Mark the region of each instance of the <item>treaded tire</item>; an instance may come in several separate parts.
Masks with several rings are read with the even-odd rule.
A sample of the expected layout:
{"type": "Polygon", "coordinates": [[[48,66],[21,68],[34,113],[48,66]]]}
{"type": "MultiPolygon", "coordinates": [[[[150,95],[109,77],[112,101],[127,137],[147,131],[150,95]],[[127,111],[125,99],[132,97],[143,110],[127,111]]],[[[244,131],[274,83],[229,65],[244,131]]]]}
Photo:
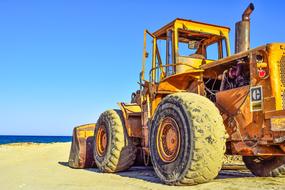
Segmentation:
{"type": "Polygon", "coordinates": [[[255,176],[264,177],[276,177],[285,176],[285,157],[283,156],[276,156],[266,159],[256,156],[243,156],[243,160],[246,166],[255,176]]]}
{"type": "Polygon", "coordinates": [[[193,185],[208,182],[216,177],[222,166],[225,149],[226,133],[222,118],[216,106],[208,99],[202,96],[196,94],[183,92],[169,95],[163,99],[157,108],[153,119],[150,134],[150,143],[151,157],[155,172],[162,182],[171,185],[193,185]],[[179,126],[181,138],[180,143],[180,149],[178,155],[175,160],[170,163],[164,162],[159,155],[156,140],[160,123],[165,117],[170,117],[174,119],[179,126]]]}
{"type": "Polygon", "coordinates": [[[97,122],[95,130],[94,157],[96,164],[100,171],[105,172],[111,173],[116,172],[127,170],[129,168],[133,165],[136,158],[136,146],[133,145],[131,138],[129,138],[126,132],[122,114],[122,110],[107,110],[101,114],[97,122]],[[107,144],[106,151],[103,156],[99,154],[96,148],[96,135],[98,134],[99,126],[104,125],[106,130],[107,138],[107,144]]]}

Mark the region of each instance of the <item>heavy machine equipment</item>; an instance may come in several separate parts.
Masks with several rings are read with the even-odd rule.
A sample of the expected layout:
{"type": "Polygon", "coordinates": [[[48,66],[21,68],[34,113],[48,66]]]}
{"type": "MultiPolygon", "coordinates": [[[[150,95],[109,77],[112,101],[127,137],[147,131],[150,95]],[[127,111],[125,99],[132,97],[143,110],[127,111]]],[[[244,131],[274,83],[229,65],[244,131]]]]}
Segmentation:
{"type": "Polygon", "coordinates": [[[241,22],[236,23],[235,54],[230,56],[229,28],[190,20],[177,19],[153,33],[145,30],[142,70],[140,74],[140,89],[132,95],[131,103],[119,103],[120,109],[109,110],[102,113],[96,123],[94,143],[94,157],[97,167],[103,172],[116,172],[125,170],[131,167],[139,156],[147,166],[151,163],[157,175],[164,183],[172,185],[192,185],[206,182],[216,177],[221,168],[224,154],[242,155],[246,166],[255,176],[278,176],[285,173],[285,43],[273,43],[250,49],[250,15],[254,8],[251,3],[243,13],[241,22]],[[147,52],[147,39],[151,39],[151,50],[147,52]],[[146,64],[147,60],[151,60],[151,65],[146,64]]]}

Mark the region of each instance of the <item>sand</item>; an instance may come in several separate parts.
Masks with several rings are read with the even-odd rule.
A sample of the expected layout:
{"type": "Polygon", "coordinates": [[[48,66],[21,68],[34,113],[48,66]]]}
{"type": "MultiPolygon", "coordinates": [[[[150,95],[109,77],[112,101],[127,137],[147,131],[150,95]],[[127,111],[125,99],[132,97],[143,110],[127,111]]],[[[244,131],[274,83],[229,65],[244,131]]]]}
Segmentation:
{"type": "Polygon", "coordinates": [[[276,189],[285,189],[285,178],[261,178],[253,177],[248,171],[235,171],[225,170],[221,171],[219,176],[214,181],[204,184],[187,187],[174,187],[161,184],[158,178],[156,177],[152,168],[135,167],[126,172],[121,172],[117,174],[105,174],[101,173],[96,169],[72,169],[67,166],[67,161],[71,143],[55,143],[53,144],[26,144],[0,145],[0,190],[13,190],[17,189],[30,190],[59,190],[63,189],[78,190],[87,190],[122,189],[126,190],[155,189],[161,190],[166,189],[179,189],[210,190],[245,190],[256,189],[261,190],[276,189]]]}

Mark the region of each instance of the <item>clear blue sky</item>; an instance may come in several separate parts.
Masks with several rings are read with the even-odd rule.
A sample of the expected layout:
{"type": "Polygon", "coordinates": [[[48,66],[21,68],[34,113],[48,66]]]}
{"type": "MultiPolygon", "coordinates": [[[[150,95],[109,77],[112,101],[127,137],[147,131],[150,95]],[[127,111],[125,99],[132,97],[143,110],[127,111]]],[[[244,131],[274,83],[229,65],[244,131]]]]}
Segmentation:
{"type": "MultiPolygon", "coordinates": [[[[147,27],[151,32],[178,17],[232,27],[231,34],[232,48],[234,44],[234,23],[240,19],[243,9],[251,2],[246,0],[224,1],[203,0],[199,1],[183,0],[168,1],[126,0],[115,1],[106,0],[98,1],[76,0],[0,0],[0,134],[21,135],[70,135],[74,126],[85,123],[96,122],[98,115],[105,110],[117,107],[116,101],[130,101],[130,94],[137,89],[138,73],[140,73],[143,42],[143,30],[147,27]]],[[[270,1],[254,0],[256,9],[252,15],[252,32],[251,43],[254,47],[270,42],[285,42],[285,30],[284,19],[285,1],[270,1]]]]}

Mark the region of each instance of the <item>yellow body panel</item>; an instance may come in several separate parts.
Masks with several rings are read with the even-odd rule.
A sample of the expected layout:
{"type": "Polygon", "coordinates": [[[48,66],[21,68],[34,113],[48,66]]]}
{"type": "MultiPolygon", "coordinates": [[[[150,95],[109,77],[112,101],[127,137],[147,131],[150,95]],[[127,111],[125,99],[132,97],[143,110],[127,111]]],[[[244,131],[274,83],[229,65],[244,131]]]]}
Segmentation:
{"type": "Polygon", "coordinates": [[[141,107],[137,104],[134,103],[128,104],[120,102],[118,104],[123,114],[126,129],[129,136],[134,137],[141,137],[142,133],[141,122],[141,107]]]}
{"type": "Polygon", "coordinates": [[[118,104],[122,110],[124,115],[139,113],[141,113],[141,108],[140,106],[136,104],[132,104],[118,103],[118,104]]]}
{"type": "Polygon", "coordinates": [[[88,129],[93,127],[97,124],[87,124],[85,125],[79,126],[80,130],[78,130],[78,137],[81,138],[85,138],[85,139],[89,137],[94,136],[94,130],[88,130],[88,129]]]}
{"type": "Polygon", "coordinates": [[[281,61],[282,57],[285,57],[285,43],[273,43],[267,45],[268,53],[269,65],[271,81],[271,85],[272,93],[274,96],[276,100],[276,110],[280,110],[284,109],[283,106],[282,95],[284,94],[285,88],[284,84],[281,83],[281,70],[280,65],[281,67],[281,61]]]}
{"type": "Polygon", "coordinates": [[[83,138],[87,138],[91,136],[94,136],[94,131],[79,131],[78,133],[78,137],[83,138]]]}

